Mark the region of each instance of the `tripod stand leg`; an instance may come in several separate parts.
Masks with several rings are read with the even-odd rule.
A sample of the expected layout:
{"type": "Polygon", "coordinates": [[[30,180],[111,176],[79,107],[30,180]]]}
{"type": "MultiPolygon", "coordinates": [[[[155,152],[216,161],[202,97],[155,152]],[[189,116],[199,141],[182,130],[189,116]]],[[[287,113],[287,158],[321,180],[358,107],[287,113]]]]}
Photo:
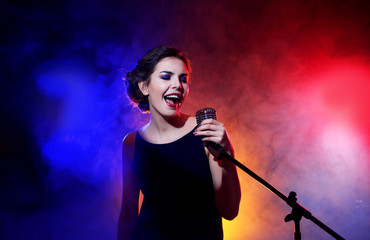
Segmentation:
{"type": "Polygon", "coordinates": [[[301,240],[300,224],[300,219],[298,220],[294,220],[295,225],[294,240],[301,240]]]}

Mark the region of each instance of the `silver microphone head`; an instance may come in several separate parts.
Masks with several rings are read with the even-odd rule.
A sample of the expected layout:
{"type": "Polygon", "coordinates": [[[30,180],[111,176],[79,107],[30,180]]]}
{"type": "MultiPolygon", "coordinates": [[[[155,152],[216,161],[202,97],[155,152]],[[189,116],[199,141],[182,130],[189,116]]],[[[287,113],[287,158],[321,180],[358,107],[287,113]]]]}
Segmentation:
{"type": "Polygon", "coordinates": [[[215,109],[208,107],[209,108],[204,108],[199,110],[196,112],[196,116],[197,124],[199,125],[203,120],[208,119],[213,119],[217,120],[216,116],[216,112],[215,109]]]}
{"type": "MultiPolygon", "coordinates": [[[[216,112],[215,109],[208,107],[209,108],[204,108],[200,110],[197,111],[196,114],[197,125],[199,125],[203,120],[208,119],[213,119],[217,120],[216,116],[216,112]]],[[[203,142],[203,145],[208,148],[209,151],[216,159],[221,160],[224,152],[223,148],[219,145],[212,142],[203,142]]]]}

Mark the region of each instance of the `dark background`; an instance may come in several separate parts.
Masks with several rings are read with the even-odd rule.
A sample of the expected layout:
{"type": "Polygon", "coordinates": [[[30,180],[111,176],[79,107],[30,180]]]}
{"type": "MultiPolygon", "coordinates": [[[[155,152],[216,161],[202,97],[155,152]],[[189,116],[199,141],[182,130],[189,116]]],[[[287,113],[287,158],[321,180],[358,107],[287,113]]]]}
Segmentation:
{"type": "MultiPolygon", "coordinates": [[[[136,130],[147,121],[149,117],[132,108],[124,94],[122,77],[149,48],[165,44],[176,46],[184,51],[192,61],[193,71],[190,95],[183,111],[194,114],[201,107],[212,106],[217,110],[219,119],[225,123],[236,150],[236,157],[287,195],[292,189],[298,193],[298,200],[318,218],[348,239],[366,239],[370,237],[369,183],[370,161],[370,111],[369,44],[370,10],[368,1],[266,1],[192,1],[106,1],[92,0],[88,1],[1,1],[1,49],[0,186],[0,239],[115,239],[121,196],[121,139],[130,131],[136,130]]],[[[239,172],[243,193],[239,216],[232,222],[224,221],[225,239],[293,239],[293,223],[284,223],[283,218],[291,211],[287,206],[249,177],[239,172]]],[[[332,239],[329,235],[304,218],[302,224],[303,239],[332,239]]]]}

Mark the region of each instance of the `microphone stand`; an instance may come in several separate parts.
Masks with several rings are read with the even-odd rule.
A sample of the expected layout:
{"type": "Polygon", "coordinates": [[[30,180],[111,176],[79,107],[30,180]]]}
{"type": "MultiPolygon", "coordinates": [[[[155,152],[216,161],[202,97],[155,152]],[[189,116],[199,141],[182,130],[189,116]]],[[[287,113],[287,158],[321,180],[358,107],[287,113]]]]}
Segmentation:
{"type": "Polygon", "coordinates": [[[241,169],[260,183],[268,189],[287,203],[292,209],[291,213],[286,216],[284,220],[288,222],[293,220],[295,225],[294,240],[301,240],[300,225],[300,221],[303,216],[310,220],[318,226],[336,239],[343,240],[345,239],[337,233],[319,220],[315,217],[307,210],[297,202],[297,194],[291,191],[288,197],[282,193],[270,184],[237,160],[225,152],[225,150],[220,146],[211,142],[207,142],[206,145],[213,156],[219,160],[225,158],[241,169]]]}

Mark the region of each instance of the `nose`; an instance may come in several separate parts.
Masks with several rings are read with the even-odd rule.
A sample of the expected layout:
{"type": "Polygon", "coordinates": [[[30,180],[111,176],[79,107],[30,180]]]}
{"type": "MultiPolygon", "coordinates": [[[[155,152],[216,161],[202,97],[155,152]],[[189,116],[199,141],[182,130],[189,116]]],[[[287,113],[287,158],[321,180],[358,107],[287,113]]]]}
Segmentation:
{"type": "Polygon", "coordinates": [[[174,78],[172,84],[172,88],[177,89],[183,89],[183,87],[180,79],[178,78],[174,78]]]}

